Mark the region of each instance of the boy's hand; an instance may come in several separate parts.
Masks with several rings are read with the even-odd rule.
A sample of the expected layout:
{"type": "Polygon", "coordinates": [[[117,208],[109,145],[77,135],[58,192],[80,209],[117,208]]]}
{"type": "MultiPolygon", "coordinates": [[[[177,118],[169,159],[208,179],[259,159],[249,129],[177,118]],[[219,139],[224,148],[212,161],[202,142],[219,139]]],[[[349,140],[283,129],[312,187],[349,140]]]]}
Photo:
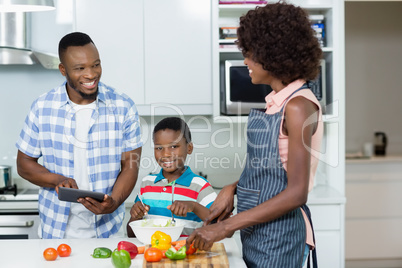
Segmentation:
{"type": "Polygon", "coordinates": [[[173,212],[172,213],[178,216],[186,217],[186,216],[188,212],[192,212],[194,209],[194,202],[192,201],[173,201],[175,202],[171,205],[167,206],[167,209],[169,209],[173,212]]]}
{"type": "Polygon", "coordinates": [[[150,209],[151,208],[147,205],[143,206],[141,202],[139,201],[132,206],[132,207],[130,211],[131,219],[130,219],[131,221],[135,220],[139,220],[142,219],[145,214],[147,214],[150,209]]]}

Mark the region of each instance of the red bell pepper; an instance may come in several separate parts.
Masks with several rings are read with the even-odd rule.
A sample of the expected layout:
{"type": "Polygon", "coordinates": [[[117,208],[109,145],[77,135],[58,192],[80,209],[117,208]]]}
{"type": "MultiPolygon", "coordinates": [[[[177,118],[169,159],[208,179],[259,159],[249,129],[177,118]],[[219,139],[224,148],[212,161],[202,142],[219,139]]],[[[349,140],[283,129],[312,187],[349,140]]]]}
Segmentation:
{"type": "Polygon", "coordinates": [[[186,252],[186,255],[190,255],[194,254],[197,250],[194,246],[194,243],[192,243],[189,247],[186,252]]]}
{"type": "Polygon", "coordinates": [[[136,245],[130,242],[126,241],[120,241],[118,244],[117,249],[120,250],[124,249],[125,250],[130,254],[130,258],[133,259],[138,253],[138,249],[136,245]]]}

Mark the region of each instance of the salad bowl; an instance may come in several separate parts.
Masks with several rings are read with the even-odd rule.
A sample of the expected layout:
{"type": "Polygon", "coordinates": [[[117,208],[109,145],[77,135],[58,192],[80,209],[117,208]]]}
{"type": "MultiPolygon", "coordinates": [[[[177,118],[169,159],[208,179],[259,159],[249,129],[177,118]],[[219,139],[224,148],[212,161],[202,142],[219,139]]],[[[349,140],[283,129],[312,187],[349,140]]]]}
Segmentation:
{"type": "Polygon", "coordinates": [[[129,225],[133,231],[136,237],[141,243],[146,244],[151,244],[151,237],[156,231],[160,231],[171,236],[172,241],[177,241],[182,233],[184,226],[184,221],[177,219],[174,225],[172,223],[170,218],[149,218],[135,221],[129,223],[129,225]]]}

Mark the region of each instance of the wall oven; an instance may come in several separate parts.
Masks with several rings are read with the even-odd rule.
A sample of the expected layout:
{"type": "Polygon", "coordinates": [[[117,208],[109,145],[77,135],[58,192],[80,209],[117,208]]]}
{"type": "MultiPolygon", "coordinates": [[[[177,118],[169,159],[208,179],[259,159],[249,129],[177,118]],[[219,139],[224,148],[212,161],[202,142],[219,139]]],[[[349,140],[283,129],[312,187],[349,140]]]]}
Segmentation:
{"type": "Polygon", "coordinates": [[[26,189],[18,192],[16,195],[4,193],[0,195],[0,239],[28,239],[39,238],[38,233],[38,229],[40,222],[38,208],[38,189],[26,189]]]}
{"type": "MultiPolygon", "coordinates": [[[[220,108],[221,114],[228,115],[248,115],[251,108],[265,108],[265,96],[269,94],[273,89],[268,85],[256,85],[251,82],[248,69],[243,60],[226,60],[221,61],[220,74],[220,108]]],[[[326,88],[326,81],[325,60],[321,60],[320,73],[318,77],[315,81],[311,81],[311,90],[320,102],[324,114],[327,103],[326,88]]]]}

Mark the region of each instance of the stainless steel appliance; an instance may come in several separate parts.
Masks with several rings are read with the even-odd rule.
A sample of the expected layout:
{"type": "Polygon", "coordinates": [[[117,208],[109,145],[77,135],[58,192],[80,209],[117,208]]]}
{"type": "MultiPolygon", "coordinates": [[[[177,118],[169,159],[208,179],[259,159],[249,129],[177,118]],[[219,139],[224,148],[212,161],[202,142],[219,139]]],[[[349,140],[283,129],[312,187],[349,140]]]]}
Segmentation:
{"type": "Polygon", "coordinates": [[[12,192],[7,192],[0,194],[0,239],[27,239],[38,238],[38,228],[40,224],[38,208],[38,189],[25,189],[16,191],[16,195],[12,192]]]}
{"type": "Polygon", "coordinates": [[[50,53],[36,51],[31,48],[31,17],[29,13],[23,12],[10,12],[4,13],[0,12],[0,65],[18,64],[31,65],[39,63],[44,67],[48,69],[58,69],[59,61],[58,56],[50,53]]]}
{"type": "Polygon", "coordinates": [[[269,94],[273,89],[267,85],[258,85],[252,84],[248,69],[243,60],[227,60],[221,65],[221,93],[220,102],[221,114],[230,115],[248,115],[251,108],[259,108],[261,109],[265,107],[265,96],[269,94]]]}
{"type": "Polygon", "coordinates": [[[0,188],[2,188],[9,187],[13,185],[12,176],[12,171],[11,166],[5,165],[0,165],[0,188]]]}
{"type": "MultiPolygon", "coordinates": [[[[257,85],[252,83],[247,66],[244,64],[244,60],[226,60],[221,62],[221,66],[220,71],[221,75],[220,94],[220,108],[221,114],[230,115],[248,115],[251,108],[265,108],[265,97],[273,90],[269,85],[257,85]]],[[[326,79],[326,62],[322,58],[320,66],[320,73],[316,80],[310,82],[310,86],[312,91],[320,103],[323,111],[323,113],[331,113],[327,108],[326,79]]]]}

